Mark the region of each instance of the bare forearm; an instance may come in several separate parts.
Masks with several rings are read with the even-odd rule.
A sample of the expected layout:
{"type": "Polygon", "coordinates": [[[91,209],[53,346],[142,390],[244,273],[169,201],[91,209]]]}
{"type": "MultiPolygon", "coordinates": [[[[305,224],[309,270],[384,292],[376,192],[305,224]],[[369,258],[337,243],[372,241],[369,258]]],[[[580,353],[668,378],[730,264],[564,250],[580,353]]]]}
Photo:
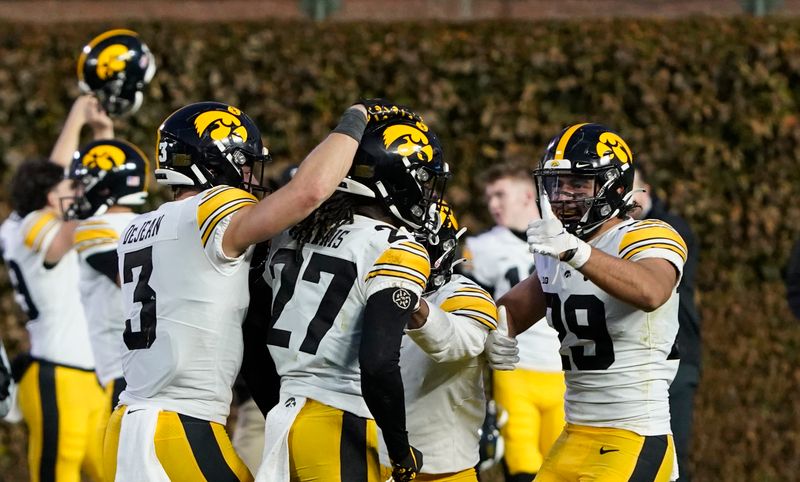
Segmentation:
{"type": "Polygon", "coordinates": [[[499,299],[496,301],[498,306],[505,305],[508,315],[508,322],[509,336],[513,337],[525,331],[536,322],[545,316],[546,312],[546,300],[538,277],[535,272],[527,278],[516,285],[499,299]]]}
{"type": "Polygon", "coordinates": [[[78,221],[69,221],[62,223],[56,235],[45,254],[45,261],[47,264],[54,265],[58,263],[64,255],[72,249],[74,242],[74,234],[78,225],[78,221]]]}
{"type": "Polygon", "coordinates": [[[624,260],[607,254],[592,247],[592,252],[588,261],[581,267],[580,272],[600,288],[612,296],[647,312],[655,310],[668,300],[675,288],[677,274],[674,267],[666,260],[658,258],[650,258],[637,261],[624,260]]]}
{"type": "Polygon", "coordinates": [[[77,119],[78,116],[71,112],[56,142],[50,155],[50,160],[61,166],[66,168],[70,165],[73,154],[78,148],[81,130],[83,123],[82,119],[77,119]]]}
{"type": "Polygon", "coordinates": [[[352,164],[353,158],[358,148],[358,142],[346,135],[337,133],[332,133],[313,150],[300,165],[292,180],[287,187],[294,183],[294,188],[303,190],[309,197],[309,205],[305,206],[309,213],[315,209],[331,195],[348,172],[352,164]]]}

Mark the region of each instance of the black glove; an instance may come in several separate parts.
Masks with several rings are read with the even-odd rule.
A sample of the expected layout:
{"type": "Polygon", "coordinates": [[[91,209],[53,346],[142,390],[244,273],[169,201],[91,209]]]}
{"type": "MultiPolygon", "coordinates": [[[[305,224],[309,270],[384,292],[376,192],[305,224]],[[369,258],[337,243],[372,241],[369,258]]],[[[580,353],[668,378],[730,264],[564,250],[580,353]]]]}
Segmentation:
{"type": "Polygon", "coordinates": [[[394,482],[405,482],[413,480],[416,478],[423,464],[423,453],[412,446],[409,446],[409,453],[401,460],[392,462],[392,477],[394,482]]]}
{"type": "Polygon", "coordinates": [[[404,117],[417,122],[422,122],[422,118],[406,106],[396,104],[385,99],[379,98],[373,98],[371,99],[362,99],[358,102],[363,104],[367,110],[368,114],[368,121],[370,122],[387,120],[393,118],[399,118],[404,117]]]}

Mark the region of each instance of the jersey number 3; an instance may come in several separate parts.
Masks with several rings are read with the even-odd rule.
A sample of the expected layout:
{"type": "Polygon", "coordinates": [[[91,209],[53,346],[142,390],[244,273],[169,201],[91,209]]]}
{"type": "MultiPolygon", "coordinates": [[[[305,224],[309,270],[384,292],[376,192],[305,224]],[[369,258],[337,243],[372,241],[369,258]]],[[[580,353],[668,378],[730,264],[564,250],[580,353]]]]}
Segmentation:
{"type": "MultiPolygon", "coordinates": [[[[353,262],[319,253],[313,253],[303,273],[301,280],[316,284],[321,281],[321,272],[333,275],[328,287],[320,299],[318,309],[308,325],[306,335],[298,349],[302,352],[315,355],[322,339],[331,327],[345,302],[357,276],[356,266],[353,262]]],[[[280,287],[274,298],[267,341],[268,344],[288,348],[292,331],[273,328],[284,308],[294,295],[303,260],[299,259],[295,250],[285,248],[277,251],[272,258],[269,268],[274,278],[274,268],[276,264],[283,264],[280,287]]]]}
{"type": "Polygon", "coordinates": [[[133,293],[133,302],[142,303],[139,314],[140,322],[140,331],[133,331],[131,319],[126,319],[123,340],[129,350],[146,349],[151,347],[156,338],[156,293],[148,284],[153,269],[152,258],[152,246],[124,254],[123,273],[123,284],[134,282],[133,271],[137,267],[141,268],[133,293]]]}

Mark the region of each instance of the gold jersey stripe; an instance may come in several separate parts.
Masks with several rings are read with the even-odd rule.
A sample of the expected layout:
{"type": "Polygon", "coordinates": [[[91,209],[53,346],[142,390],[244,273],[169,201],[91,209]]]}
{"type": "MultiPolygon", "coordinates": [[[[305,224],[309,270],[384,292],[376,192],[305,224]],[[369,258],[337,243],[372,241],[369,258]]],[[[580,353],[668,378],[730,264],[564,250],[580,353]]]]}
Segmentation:
{"type": "Polygon", "coordinates": [[[420,288],[424,290],[427,284],[427,279],[416,276],[409,273],[388,269],[382,269],[378,270],[371,271],[366,277],[366,281],[367,280],[380,276],[392,277],[404,279],[415,283],[420,286],[420,288]]]}
{"type": "Polygon", "coordinates": [[[109,228],[103,229],[96,228],[94,229],[89,229],[79,230],[75,233],[74,240],[74,244],[77,245],[84,242],[98,240],[119,240],[119,234],[113,229],[109,228]]]}
{"type": "Polygon", "coordinates": [[[465,316],[478,322],[486,326],[491,330],[495,330],[497,325],[493,325],[481,318],[473,315],[468,314],[464,314],[461,316],[465,316]]]}
{"type": "Polygon", "coordinates": [[[423,254],[417,251],[412,251],[395,247],[391,247],[383,252],[374,264],[377,269],[383,265],[394,265],[413,270],[419,273],[423,278],[427,279],[430,275],[430,262],[426,252],[423,254]]]}
{"type": "Polygon", "coordinates": [[[489,299],[475,296],[468,296],[453,294],[440,305],[442,309],[448,312],[455,312],[461,310],[468,310],[480,313],[496,323],[497,317],[497,309],[495,303],[489,299]]]}
{"type": "Polygon", "coordinates": [[[24,239],[24,244],[35,251],[39,250],[46,234],[54,227],[58,224],[58,220],[54,213],[50,212],[41,212],[33,223],[32,227],[28,230],[24,239]]]}
{"type": "Polygon", "coordinates": [[[81,253],[89,249],[94,248],[100,246],[108,246],[110,247],[115,246],[118,244],[116,240],[100,239],[82,243],[76,246],[75,248],[78,253],[81,253]]]}
{"type": "Polygon", "coordinates": [[[228,215],[233,213],[246,206],[256,204],[256,201],[248,199],[243,199],[236,199],[223,206],[208,224],[203,232],[201,237],[204,248],[205,247],[210,236],[219,222],[228,215]]]}
{"type": "Polygon", "coordinates": [[[417,251],[423,256],[428,257],[428,254],[426,249],[420,244],[415,242],[409,242],[404,242],[400,243],[400,247],[401,246],[412,249],[417,251]]]}
{"type": "Polygon", "coordinates": [[[571,126],[564,134],[559,141],[554,158],[556,160],[560,160],[564,159],[564,152],[568,143],[568,142],[575,132],[581,127],[588,123],[582,123],[571,126]]]}
{"type": "Polygon", "coordinates": [[[674,252],[680,256],[685,264],[687,258],[686,253],[682,251],[677,247],[673,245],[669,244],[661,243],[653,243],[651,244],[647,244],[632,250],[623,256],[623,259],[629,259],[638,253],[643,251],[647,249],[666,249],[674,252]]]}
{"type": "Polygon", "coordinates": [[[622,238],[620,242],[619,249],[620,253],[636,243],[650,239],[668,239],[680,245],[687,252],[687,247],[684,241],[676,231],[665,224],[660,223],[657,225],[650,225],[645,228],[628,231],[622,238]]]}

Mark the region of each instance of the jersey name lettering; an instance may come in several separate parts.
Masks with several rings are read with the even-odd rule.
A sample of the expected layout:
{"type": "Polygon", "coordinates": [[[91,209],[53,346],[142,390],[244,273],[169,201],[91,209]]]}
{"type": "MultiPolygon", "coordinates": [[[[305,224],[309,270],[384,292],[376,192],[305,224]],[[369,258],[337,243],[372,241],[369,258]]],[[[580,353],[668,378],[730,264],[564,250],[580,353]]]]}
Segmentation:
{"type": "Polygon", "coordinates": [[[163,213],[162,215],[155,219],[148,219],[140,226],[134,224],[130,225],[124,234],[123,239],[123,244],[129,244],[142,241],[158,235],[161,223],[164,217],[163,213]]]}

